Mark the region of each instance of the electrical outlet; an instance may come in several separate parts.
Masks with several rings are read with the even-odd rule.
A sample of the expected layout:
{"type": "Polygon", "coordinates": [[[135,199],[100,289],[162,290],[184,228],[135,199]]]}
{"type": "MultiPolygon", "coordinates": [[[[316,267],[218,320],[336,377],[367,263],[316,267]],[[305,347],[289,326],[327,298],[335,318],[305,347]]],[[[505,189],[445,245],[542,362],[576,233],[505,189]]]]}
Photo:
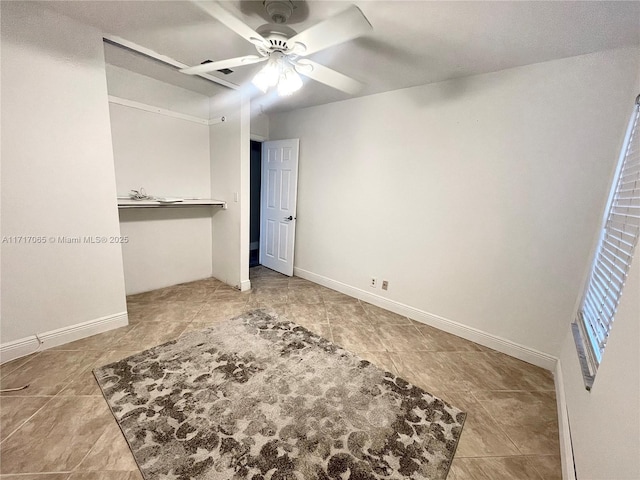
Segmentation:
{"type": "Polygon", "coordinates": [[[374,277],[372,277],[370,281],[370,287],[372,288],[376,288],[377,284],[377,279],[374,277]]]}
{"type": "Polygon", "coordinates": [[[384,290],[388,290],[388,282],[387,280],[383,280],[382,285],[382,289],[384,290]]]}

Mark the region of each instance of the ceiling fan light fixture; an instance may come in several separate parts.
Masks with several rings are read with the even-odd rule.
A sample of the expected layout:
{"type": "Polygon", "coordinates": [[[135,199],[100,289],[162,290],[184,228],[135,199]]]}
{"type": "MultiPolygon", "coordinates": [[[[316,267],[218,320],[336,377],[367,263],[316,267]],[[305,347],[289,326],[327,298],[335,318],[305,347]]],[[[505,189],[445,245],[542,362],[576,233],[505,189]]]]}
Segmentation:
{"type": "Polygon", "coordinates": [[[253,78],[252,83],[265,94],[270,87],[277,87],[278,96],[288,96],[299,90],[303,84],[302,80],[295,70],[293,66],[281,52],[277,51],[270,54],[267,64],[253,78]]]}
{"type": "Polygon", "coordinates": [[[286,67],[279,78],[277,90],[279,96],[288,96],[294,93],[300,89],[303,84],[302,80],[292,67],[286,67]]]}
{"type": "Polygon", "coordinates": [[[276,56],[271,56],[268,61],[267,65],[260,70],[254,77],[252,81],[253,84],[265,94],[269,88],[277,85],[282,72],[282,59],[276,56]]]}
{"type": "Polygon", "coordinates": [[[266,93],[269,87],[269,82],[267,76],[263,71],[263,69],[262,69],[253,77],[252,82],[258,89],[264,93],[266,93]]]}

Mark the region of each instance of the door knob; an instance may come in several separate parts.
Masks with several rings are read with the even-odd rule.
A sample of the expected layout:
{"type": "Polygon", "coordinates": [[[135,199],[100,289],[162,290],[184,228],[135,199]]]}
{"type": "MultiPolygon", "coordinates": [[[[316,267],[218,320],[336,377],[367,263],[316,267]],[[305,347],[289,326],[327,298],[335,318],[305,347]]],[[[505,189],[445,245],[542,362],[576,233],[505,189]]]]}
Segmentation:
{"type": "Polygon", "coordinates": [[[294,220],[294,217],[290,215],[289,217],[285,217],[285,219],[283,220],[290,221],[294,220]]]}

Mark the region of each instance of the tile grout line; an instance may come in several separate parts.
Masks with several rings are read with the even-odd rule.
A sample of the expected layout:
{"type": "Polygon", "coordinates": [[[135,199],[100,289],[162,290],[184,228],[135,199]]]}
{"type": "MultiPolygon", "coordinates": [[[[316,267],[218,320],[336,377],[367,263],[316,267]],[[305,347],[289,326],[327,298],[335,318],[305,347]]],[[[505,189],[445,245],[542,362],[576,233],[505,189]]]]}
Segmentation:
{"type": "MultiPolygon", "coordinates": [[[[80,371],[73,373],[71,373],[64,377],[59,383],[55,384],[55,388],[61,388],[51,395],[16,395],[14,397],[48,397],[55,398],[60,396],[60,393],[64,391],[74,380],[67,381],[76,376],[78,376],[84,373],[95,364],[96,359],[85,369],[80,369],[80,371]]],[[[60,352],[63,353],[75,352],[84,354],[86,356],[90,352],[101,352],[96,350],[72,350],[68,351],[60,350],[49,350],[49,352],[56,353],[60,352]]],[[[3,395],[0,398],[7,397],[13,397],[14,395],[3,395]]]]}
{"type": "MultiPolygon", "coordinates": [[[[481,400],[478,399],[473,391],[469,391],[469,393],[485,412],[495,423],[500,430],[513,445],[519,453],[523,456],[525,455],[508,433],[489,411],[486,409],[481,400]]],[[[495,391],[493,390],[487,390],[490,391],[495,391]]]]}
{"type": "Polygon", "coordinates": [[[538,457],[551,457],[556,456],[551,454],[527,454],[517,453],[519,454],[507,455],[509,454],[497,455],[479,455],[471,456],[473,455],[461,456],[456,456],[456,458],[483,459],[481,458],[510,458],[514,457],[518,458],[523,457],[521,458],[538,457]]]}
{"type": "MultiPolygon", "coordinates": [[[[107,428],[106,426],[104,430],[96,439],[96,440],[93,445],[89,448],[87,452],[78,463],[75,467],[72,468],[70,472],[70,476],[77,471],[78,468],[90,454],[98,443],[101,438],[107,433],[107,428]]],[[[109,411],[109,415],[115,420],[111,411],[109,411]]],[[[102,396],[101,394],[102,398],[105,398],[102,396]]],[[[111,410],[110,407],[109,410],[111,410]]],[[[99,470],[102,471],[104,470],[99,470]]]]}
{"type": "Polygon", "coordinates": [[[1,441],[0,440],[0,445],[1,445],[5,442],[11,437],[19,430],[30,420],[39,412],[46,406],[50,404],[55,398],[58,398],[55,396],[51,396],[47,402],[46,402],[37,410],[23,422],[14,430],[1,441]]]}
{"type": "Polygon", "coordinates": [[[0,478],[8,476],[24,476],[55,475],[59,474],[61,475],[73,473],[70,471],[64,470],[66,471],[50,471],[44,472],[22,473],[14,473],[0,474],[0,478]]]}
{"type": "MultiPolygon", "coordinates": [[[[2,373],[0,380],[10,374],[16,371],[29,363],[34,359],[39,356],[44,351],[42,350],[30,354],[31,358],[30,358],[16,366],[14,369],[10,370],[7,372],[2,373]]],[[[12,363],[10,362],[12,361],[8,362],[6,363],[12,363]]],[[[17,359],[15,360],[19,360],[21,359],[17,359]]]]}
{"type": "Polygon", "coordinates": [[[539,469],[536,465],[536,462],[533,462],[531,457],[559,457],[559,453],[558,455],[546,454],[538,454],[534,455],[528,454],[523,456],[529,461],[529,462],[532,467],[540,477],[541,480],[545,480],[544,475],[539,469]]]}
{"type": "Polygon", "coordinates": [[[532,462],[530,458],[529,459],[527,455],[523,455],[525,462],[527,462],[531,467],[535,473],[537,473],[540,479],[541,480],[545,480],[541,472],[536,467],[535,462],[532,462]]]}

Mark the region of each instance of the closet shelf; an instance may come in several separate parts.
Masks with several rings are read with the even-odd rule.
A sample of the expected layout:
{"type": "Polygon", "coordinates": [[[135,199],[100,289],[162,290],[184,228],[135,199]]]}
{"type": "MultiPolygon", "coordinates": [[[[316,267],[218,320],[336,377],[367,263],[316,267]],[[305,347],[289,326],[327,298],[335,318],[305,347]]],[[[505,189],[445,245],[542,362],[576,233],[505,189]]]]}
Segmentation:
{"type": "Polygon", "coordinates": [[[135,200],[128,198],[118,198],[117,201],[119,209],[144,208],[169,208],[209,206],[219,206],[223,209],[227,209],[227,205],[225,201],[210,199],[187,199],[177,202],[162,202],[154,200],[135,200]]]}

